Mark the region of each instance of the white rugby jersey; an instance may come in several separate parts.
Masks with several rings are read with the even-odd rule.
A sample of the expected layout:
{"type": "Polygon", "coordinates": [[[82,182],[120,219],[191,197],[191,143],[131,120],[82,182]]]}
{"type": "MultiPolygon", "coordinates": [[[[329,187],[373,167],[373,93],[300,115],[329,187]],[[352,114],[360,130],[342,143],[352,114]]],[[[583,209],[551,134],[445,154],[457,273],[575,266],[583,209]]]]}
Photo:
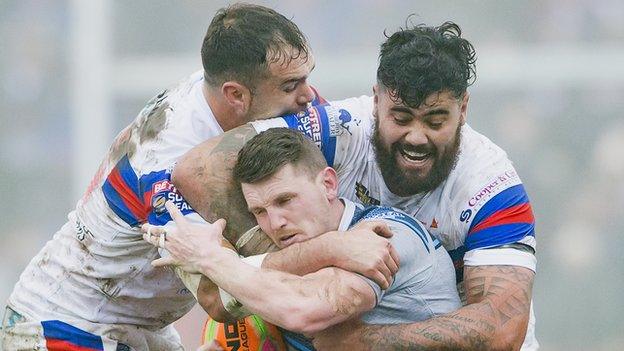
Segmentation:
{"type": "MultiPolygon", "coordinates": [[[[484,136],[476,132],[468,125],[462,126],[460,153],[457,163],[446,180],[433,191],[408,197],[399,197],[390,192],[386,186],[375,159],[374,149],[370,140],[374,125],[372,97],[363,96],[329,103],[329,105],[313,107],[302,113],[270,120],[252,122],[257,132],[274,127],[286,127],[302,131],[320,147],[329,165],[335,168],[340,180],[339,195],[364,204],[391,206],[398,208],[413,216],[426,226],[444,245],[454,262],[458,283],[463,279],[463,265],[514,265],[526,267],[535,271],[537,258],[531,253],[499,247],[507,244],[522,243],[535,249],[534,219],[530,203],[521,181],[506,153],[484,136]]],[[[534,319],[532,315],[524,349],[533,349],[526,344],[534,340],[533,329],[534,319]]]]}
{"type": "MultiPolygon", "coordinates": [[[[176,160],[191,148],[208,139],[223,133],[202,94],[203,70],[194,74],[171,90],[166,90],[151,100],[132,123],[119,133],[84,196],[68,216],[69,220],[31,261],[21,276],[8,302],[13,309],[33,320],[69,320],[103,324],[128,324],[143,327],[153,331],[165,327],[189,311],[196,301],[170,268],[153,268],[150,263],[159,256],[157,248],[143,240],[139,227],[143,223],[164,224],[171,220],[164,206],[166,199],[173,200],[184,213],[199,218],[182,199],[170,182],[171,171],[176,160]]],[[[88,324],[78,323],[85,330],[94,330],[88,324]]]]}

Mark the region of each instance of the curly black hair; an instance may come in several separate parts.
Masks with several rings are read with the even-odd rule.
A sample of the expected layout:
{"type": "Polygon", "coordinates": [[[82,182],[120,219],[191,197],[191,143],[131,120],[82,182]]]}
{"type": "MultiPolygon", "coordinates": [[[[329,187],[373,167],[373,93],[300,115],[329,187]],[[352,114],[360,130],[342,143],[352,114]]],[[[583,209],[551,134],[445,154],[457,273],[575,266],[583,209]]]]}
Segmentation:
{"type": "Polygon", "coordinates": [[[432,27],[421,24],[411,27],[407,26],[387,37],[386,41],[381,46],[377,76],[378,82],[382,88],[387,88],[392,99],[413,108],[417,108],[422,105],[426,98],[431,94],[444,91],[449,91],[457,98],[462,97],[466,90],[476,79],[476,56],[474,48],[471,43],[461,37],[461,28],[453,22],[446,22],[438,27],[432,27]]]}

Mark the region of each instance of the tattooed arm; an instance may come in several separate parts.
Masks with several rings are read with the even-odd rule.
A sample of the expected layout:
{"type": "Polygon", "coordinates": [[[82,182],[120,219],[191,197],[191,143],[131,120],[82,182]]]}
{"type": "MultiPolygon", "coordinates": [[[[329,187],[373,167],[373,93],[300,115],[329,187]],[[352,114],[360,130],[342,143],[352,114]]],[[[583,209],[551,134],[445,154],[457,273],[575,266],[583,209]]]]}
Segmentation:
{"type": "Polygon", "coordinates": [[[257,134],[251,125],[244,125],[209,140],[199,145],[188,152],[177,162],[172,174],[172,180],[177,189],[196,212],[209,222],[213,222],[220,218],[227,218],[227,227],[222,235],[232,243],[236,243],[238,236],[251,228],[255,225],[255,220],[247,209],[245,201],[239,188],[234,183],[232,177],[232,170],[235,164],[238,152],[247,141],[257,134]]]}
{"type": "Polygon", "coordinates": [[[314,336],[315,347],[320,350],[355,349],[370,350],[519,350],[525,337],[529,318],[534,272],[526,268],[517,266],[465,266],[464,271],[464,281],[468,304],[457,311],[421,322],[404,325],[362,325],[346,324],[314,336]]]}

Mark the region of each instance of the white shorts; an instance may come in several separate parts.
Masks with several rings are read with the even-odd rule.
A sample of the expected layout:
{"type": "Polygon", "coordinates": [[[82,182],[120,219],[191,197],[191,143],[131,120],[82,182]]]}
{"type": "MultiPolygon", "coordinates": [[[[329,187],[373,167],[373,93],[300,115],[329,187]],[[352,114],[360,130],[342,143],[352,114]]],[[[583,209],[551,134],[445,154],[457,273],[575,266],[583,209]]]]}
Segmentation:
{"type": "Polygon", "coordinates": [[[97,335],[74,326],[86,323],[82,321],[65,321],[55,320],[37,321],[28,319],[9,307],[6,308],[0,331],[0,350],[10,351],[27,350],[69,351],[73,350],[90,351],[177,350],[183,350],[177,333],[171,325],[156,332],[152,332],[135,326],[115,325],[106,325],[89,323],[90,330],[97,330],[97,335]],[[118,341],[123,339],[123,343],[118,341]]]}

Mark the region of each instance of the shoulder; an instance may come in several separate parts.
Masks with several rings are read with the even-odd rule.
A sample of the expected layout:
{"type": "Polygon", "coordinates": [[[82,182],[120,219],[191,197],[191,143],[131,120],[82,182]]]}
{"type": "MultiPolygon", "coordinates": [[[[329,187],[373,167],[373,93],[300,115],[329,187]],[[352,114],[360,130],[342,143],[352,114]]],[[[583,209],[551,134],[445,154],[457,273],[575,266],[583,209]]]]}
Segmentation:
{"type": "Polygon", "coordinates": [[[423,225],[412,217],[397,209],[389,207],[377,206],[368,206],[356,212],[353,218],[352,224],[363,221],[370,220],[381,220],[393,222],[403,223],[418,232],[426,231],[423,225]]]}
{"type": "Polygon", "coordinates": [[[448,178],[444,198],[449,200],[448,207],[453,211],[452,215],[460,221],[461,231],[465,236],[465,245],[467,250],[478,248],[493,247],[525,240],[533,241],[534,219],[529,199],[523,184],[512,163],[505,152],[486,137],[465,126],[462,136],[462,145],[460,158],[456,167],[448,178]]]}
{"type": "MultiPolygon", "coordinates": [[[[511,188],[517,189],[522,188],[522,182],[512,163],[505,152],[486,137],[476,132],[466,124],[462,131],[460,155],[455,167],[444,184],[442,198],[450,201],[444,205],[460,212],[475,213],[487,202],[500,193],[507,191],[511,188]]],[[[459,220],[466,223],[470,219],[466,214],[459,220]]]]}
{"type": "Polygon", "coordinates": [[[387,222],[394,235],[390,240],[399,252],[400,256],[404,256],[408,259],[414,258],[416,252],[425,251],[429,253],[441,246],[440,242],[429,233],[423,224],[418,221],[414,218],[399,210],[390,207],[370,206],[363,210],[355,213],[352,224],[362,221],[371,220],[379,220],[387,222]]]}

